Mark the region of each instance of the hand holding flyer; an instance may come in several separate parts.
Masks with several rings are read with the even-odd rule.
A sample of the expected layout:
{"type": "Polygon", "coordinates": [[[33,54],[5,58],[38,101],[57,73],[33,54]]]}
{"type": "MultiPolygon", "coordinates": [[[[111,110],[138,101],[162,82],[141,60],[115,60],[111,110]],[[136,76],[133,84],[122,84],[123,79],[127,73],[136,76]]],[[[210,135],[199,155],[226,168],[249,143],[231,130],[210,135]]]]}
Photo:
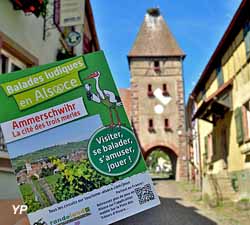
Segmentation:
{"type": "Polygon", "coordinates": [[[23,201],[28,207],[28,218],[31,225],[41,224],[46,225],[77,224],[96,224],[100,225],[109,224],[160,204],[141,154],[139,145],[133,132],[125,112],[120,98],[102,51],[91,54],[39,67],[0,76],[0,98],[6,107],[0,111],[0,122],[23,201]]]}

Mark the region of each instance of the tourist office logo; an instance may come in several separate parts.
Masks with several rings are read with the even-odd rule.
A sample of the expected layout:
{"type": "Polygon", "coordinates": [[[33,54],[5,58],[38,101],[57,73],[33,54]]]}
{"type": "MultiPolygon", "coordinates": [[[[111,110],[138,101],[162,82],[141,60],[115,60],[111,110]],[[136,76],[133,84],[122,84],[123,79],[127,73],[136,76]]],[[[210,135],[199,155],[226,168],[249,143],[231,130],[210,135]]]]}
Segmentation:
{"type": "MultiPolygon", "coordinates": [[[[49,223],[49,225],[62,225],[70,223],[75,221],[77,221],[75,223],[77,225],[81,224],[80,223],[80,222],[75,220],[81,219],[80,218],[86,217],[91,215],[90,207],[86,207],[79,210],[63,216],[52,220],[49,223]]],[[[46,222],[45,224],[41,224],[43,225],[47,225],[46,222]]],[[[32,224],[35,225],[41,225],[39,224],[32,224]]]]}
{"type": "MultiPolygon", "coordinates": [[[[66,216],[63,216],[54,220],[49,222],[49,224],[53,225],[61,224],[65,224],[84,217],[91,215],[90,207],[86,207],[79,210],[71,213],[66,216]]],[[[12,205],[13,209],[13,213],[14,215],[26,213],[28,210],[28,206],[23,204],[24,205],[12,205]]],[[[43,218],[39,218],[33,225],[48,225],[48,223],[45,222],[43,218]]],[[[80,225],[80,221],[76,221],[75,224],[76,225],[80,225]]]]}

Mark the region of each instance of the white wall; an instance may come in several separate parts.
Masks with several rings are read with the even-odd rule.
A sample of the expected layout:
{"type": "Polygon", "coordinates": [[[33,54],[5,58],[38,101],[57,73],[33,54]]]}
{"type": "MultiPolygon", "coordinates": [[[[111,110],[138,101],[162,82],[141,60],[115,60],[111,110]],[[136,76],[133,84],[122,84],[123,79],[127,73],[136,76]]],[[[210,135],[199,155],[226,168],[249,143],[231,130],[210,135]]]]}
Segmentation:
{"type": "Polygon", "coordinates": [[[8,172],[4,172],[0,171],[0,200],[5,199],[15,199],[20,198],[20,194],[19,193],[17,184],[16,179],[13,173],[8,172]]]}
{"type": "Polygon", "coordinates": [[[24,14],[24,12],[20,10],[14,10],[10,1],[4,0],[0,0],[0,31],[1,31],[14,41],[20,45],[33,55],[39,59],[39,64],[43,64],[55,61],[57,48],[60,46],[59,39],[60,35],[56,28],[50,31],[51,35],[43,42],[43,18],[41,17],[37,18],[34,14],[28,16],[24,14]]]}

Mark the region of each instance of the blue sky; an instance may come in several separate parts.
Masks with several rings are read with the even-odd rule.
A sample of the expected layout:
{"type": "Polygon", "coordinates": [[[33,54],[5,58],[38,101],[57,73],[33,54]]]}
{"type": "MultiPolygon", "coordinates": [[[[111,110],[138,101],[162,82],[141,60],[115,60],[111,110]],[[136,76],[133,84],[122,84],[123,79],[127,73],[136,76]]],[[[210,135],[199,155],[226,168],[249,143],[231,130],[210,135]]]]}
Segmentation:
{"type": "Polygon", "coordinates": [[[11,143],[7,145],[8,150],[11,158],[38,150],[48,147],[60,144],[64,144],[70,142],[75,142],[83,140],[89,139],[92,134],[99,128],[103,126],[99,115],[93,116],[74,121],[58,127],[37,134],[11,143]]]}
{"type": "Polygon", "coordinates": [[[203,70],[237,9],[240,4],[241,0],[174,0],[125,0],[127,1],[115,0],[106,1],[100,0],[91,0],[96,26],[98,36],[101,48],[104,50],[116,82],[119,87],[129,87],[130,81],[130,75],[127,60],[127,55],[132,46],[141,25],[143,21],[146,10],[151,7],[159,7],[169,27],[183,50],[187,56],[184,62],[184,77],[186,98],[193,88],[203,70]]]}

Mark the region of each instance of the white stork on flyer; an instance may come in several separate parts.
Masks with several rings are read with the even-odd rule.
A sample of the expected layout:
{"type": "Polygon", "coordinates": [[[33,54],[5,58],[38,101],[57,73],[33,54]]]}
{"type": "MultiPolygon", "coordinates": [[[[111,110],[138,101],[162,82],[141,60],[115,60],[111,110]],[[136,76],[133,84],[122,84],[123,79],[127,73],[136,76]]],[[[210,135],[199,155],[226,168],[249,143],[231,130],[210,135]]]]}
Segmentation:
{"type": "Polygon", "coordinates": [[[99,71],[96,71],[88,76],[85,80],[90,79],[95,79],[95,82],[97,94],[92,91],[92,87],[91,84],[88,83],[84,85],[87,95],[87,99],[96,103],[99,103],[104,105],[109,109],[109,113],[111,121],[110,127],[114,127],[115,125],[113,118],[112,111],[113,110],[114,110],[117,120],[118,124],[116,125],[121,126],[121,123],[119,115],[117,111],[117,107],[122,106],[122,103],[120,97],[115,95],[114,93],[108,90],[101,90],[100,86],[99,85],[99,79],[101,75],[99,71]]]}

